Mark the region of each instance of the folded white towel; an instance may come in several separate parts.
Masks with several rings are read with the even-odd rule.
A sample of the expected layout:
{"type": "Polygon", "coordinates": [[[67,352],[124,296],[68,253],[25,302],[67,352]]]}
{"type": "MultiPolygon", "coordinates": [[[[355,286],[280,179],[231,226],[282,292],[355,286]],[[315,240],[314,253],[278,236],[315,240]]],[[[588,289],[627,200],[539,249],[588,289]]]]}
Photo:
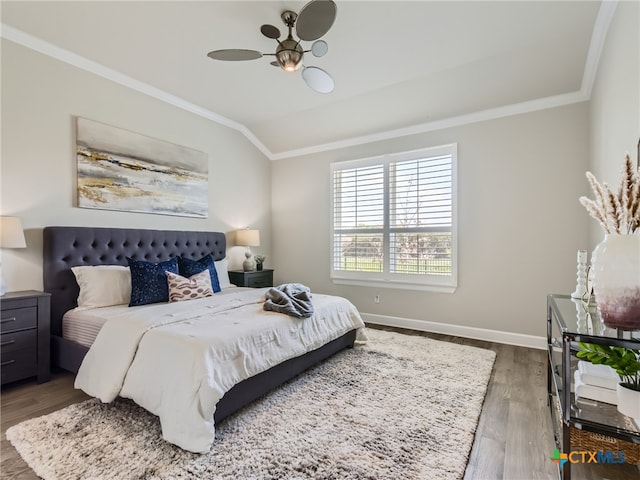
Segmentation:
{"type": "Polygon", "coordinates": [[[597,365],[587,361],[578,361],[578,370],[581,374],[581,379],[582,383],[589,385],[615,390],[617,385],[621,381],[615,370],[606,365],[597,365]]]}
{"type": "Polygon", "coordinates": [[[595,400],[606,403],[617,405],[617,397],[616,390],[613,390],[592,385],[585,384],[582,380],[580,371],[576,370],[574,373],[574,389],[576,397],[595,400]]]}

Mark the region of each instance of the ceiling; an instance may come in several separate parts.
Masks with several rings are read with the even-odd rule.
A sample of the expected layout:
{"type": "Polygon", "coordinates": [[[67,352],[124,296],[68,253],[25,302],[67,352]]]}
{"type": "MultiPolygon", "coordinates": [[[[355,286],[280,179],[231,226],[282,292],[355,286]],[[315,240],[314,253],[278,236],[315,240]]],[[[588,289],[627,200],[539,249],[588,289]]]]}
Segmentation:
{"type": "Polygon", "coordinates": [[[290,74],[269,65],[272,56],[245,62],[219,62],[206,57],[210,50],[242,47],[272,54],[277,43],[259,33],[261,24],[272,24],[285,31],[279,14],[287,8],[298,12],[307,2],[291,1],[235,1],[121,1],[21,2],[1,1],[2,36],[128,85],[240,130],[270,158],[275,159],[432,128],[456,121],[470,121],[483,112],[496,115],[515,105],[531,108],[588,99],[584,81],[594,74],[599,51],[597,40],[606,34],[600,1],[365,1],[337,1],[337,16],[334,25],[324,37],[330,49],[322,59],[306,54],[304,64],[324,68],[335,79],[336,89],[330,94],[317,94],[306,85],[299,72],[290,74]]]}

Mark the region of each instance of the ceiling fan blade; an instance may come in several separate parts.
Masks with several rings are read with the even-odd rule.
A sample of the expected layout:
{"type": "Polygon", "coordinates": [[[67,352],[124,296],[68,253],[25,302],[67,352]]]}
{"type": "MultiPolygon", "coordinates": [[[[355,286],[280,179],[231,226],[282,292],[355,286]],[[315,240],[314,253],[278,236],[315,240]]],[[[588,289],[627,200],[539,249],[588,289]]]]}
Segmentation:
{"type": "Polygon", "coordinates": [[[209,52],[207,56],[213,59],[227,61],[242,61],[258,59],[264,55],[262,53],[254,50],[238,49],[225,49],[221,50],[217,50],[209,52]]]}
{"type": "Polygon", "coordinates": [[[261,33],[268,38],[274,39],[278,39],[281,35],[280,30],[276,27],[272,25],[266,24],[265,24],[261,26],[261,33]]]}
{"type": "Polygon", "coordinates": [[[280,66],[277,61],[274,61],[270,62],[270,65],[275,67],[279,67],[280,69],[280,66]]]}
{"type": "Polygon", "coordinates": [[[320,57],[324,56],[327,52],[328,50],[328,46],[326,42],[322,40],[317,40],[312,44],[311,49],[312,54],[316,57],[320,57]]]}
{"type": "Polygon", "coordinates": [[[296,22],[296,31],[297,35],[301,40],[310,41],[315,40],[326,34],[333,24],[336,16],[337,8],[336,4],[331,0],[312,0],[304,6],[298,15],[296,22]]]}
{"type": "Polygon", "coordinates": [[[302,72],[302,77],[310,88],[319,93],[329,93],[333,91],[335,86],[333,78],[325,71],[318,67],[305,67],[302,72]]]}

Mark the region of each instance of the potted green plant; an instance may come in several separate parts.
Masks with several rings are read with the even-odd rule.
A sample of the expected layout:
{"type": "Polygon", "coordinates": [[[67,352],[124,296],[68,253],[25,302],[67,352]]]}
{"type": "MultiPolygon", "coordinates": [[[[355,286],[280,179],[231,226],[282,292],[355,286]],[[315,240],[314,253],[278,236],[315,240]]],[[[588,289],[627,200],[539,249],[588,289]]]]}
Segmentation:
{"type": "Polygon", "coordinates": [[[621,380],[617,386],[617,409],[622,413],[634,418],[640,419],[640,350],[616,346],[592,344],[579,342],[581,350],[577,352],[577,357],[588,361],[594,364],[601,364],[609,366],[616,371],[621,380]]]}
{"type": "Polygon", "coordinates": [[[266,256],[265,255],[257,254],[253,256],[256,263],[256,269],[259,271],[263,270],[263,264],[266,258],[266,256]]]}

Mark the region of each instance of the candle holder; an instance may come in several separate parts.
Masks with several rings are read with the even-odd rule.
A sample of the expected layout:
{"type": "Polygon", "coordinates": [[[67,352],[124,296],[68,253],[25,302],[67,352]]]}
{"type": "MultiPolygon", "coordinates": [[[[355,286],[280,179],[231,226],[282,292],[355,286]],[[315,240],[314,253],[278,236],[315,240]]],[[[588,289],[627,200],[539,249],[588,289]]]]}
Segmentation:
{"type": "Polygon", "coordinates": [[[576,290],[571,294],[571,298],[582,299],[585,294],[587,294],[587,250],[578,250],[577,255],[577,271],[576,290]]]}

